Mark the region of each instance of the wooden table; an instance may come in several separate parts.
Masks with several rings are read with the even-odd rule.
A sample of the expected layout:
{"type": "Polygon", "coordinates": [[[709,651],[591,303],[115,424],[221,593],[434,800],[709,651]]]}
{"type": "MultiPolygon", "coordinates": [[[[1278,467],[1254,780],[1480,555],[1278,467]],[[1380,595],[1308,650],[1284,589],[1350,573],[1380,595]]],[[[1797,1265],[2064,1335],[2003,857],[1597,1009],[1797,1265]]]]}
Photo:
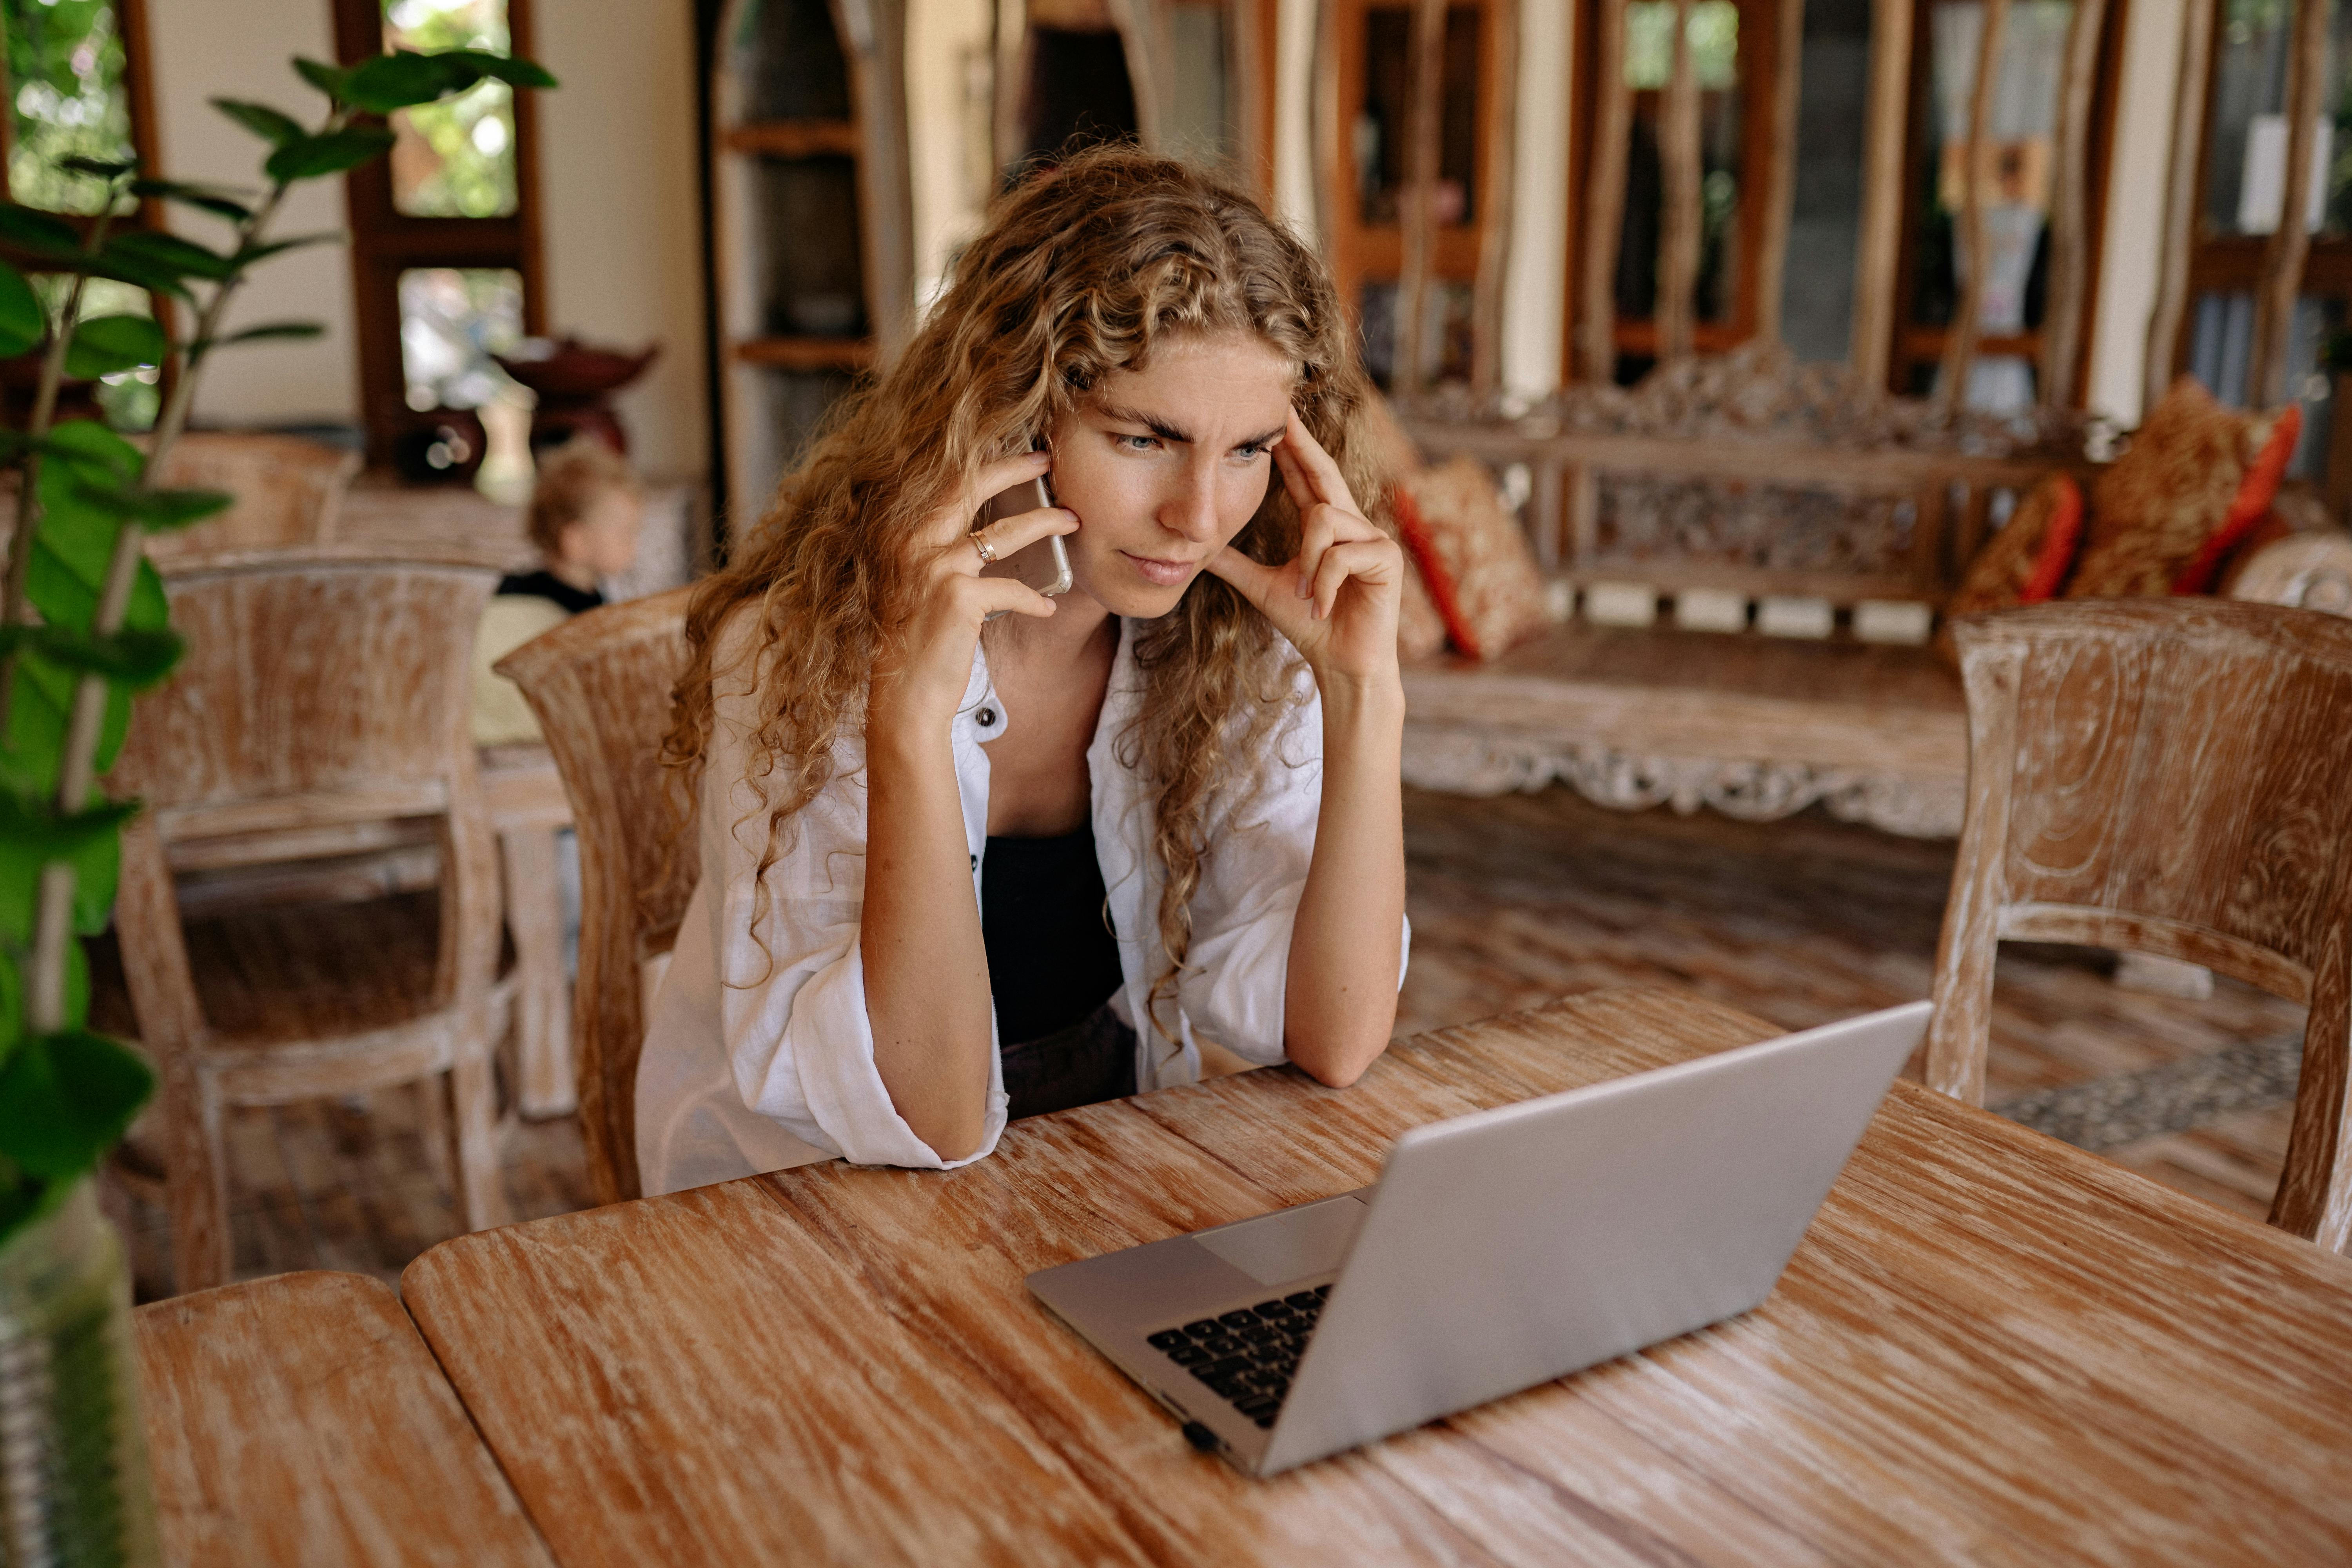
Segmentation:
{"type": "Polygon", "coordinates": [[[257,1565],[551,1565],[550,1556],[391,1289],[354,1274],[308,1271],[173,1298],[139,1309],[133,1317],[164,1562],[191,1568],[253,1568],[257,1565]]]}
{"type": "Polygon", "coordinates": [[[1024,1293],[1028,1270],[1351,1189],[1372,1180],[1388,1141],[1409,1125],[1697,1055],[1775,1033],[1759,1020],[1673,994],[1616,991],[1428,1036],[1392,1050],[1354,1089],[1327,1091],[1289,1069],[1260,1071],[1018,1124],[992,1158],[946,1175],[828,1164],[461,1237],[420,1257],[404,1279],[405,1302],[563,1565],[727,1563],[2340,1563],[2352,1560],[2352,1265],[1915,1086],[1898,1084],[1772,1298],[1748,1317],[1263,1484],[1186,1448],[1171,1420],[1024,1293]]]}

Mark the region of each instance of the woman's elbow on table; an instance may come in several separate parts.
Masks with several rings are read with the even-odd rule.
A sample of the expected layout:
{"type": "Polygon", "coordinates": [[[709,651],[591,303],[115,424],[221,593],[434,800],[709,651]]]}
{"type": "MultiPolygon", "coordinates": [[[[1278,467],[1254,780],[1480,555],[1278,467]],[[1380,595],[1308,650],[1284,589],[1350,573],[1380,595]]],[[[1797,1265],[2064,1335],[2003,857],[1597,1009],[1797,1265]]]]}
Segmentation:
{"type": "Polygon", "coordinates": [[[1385,1031],[1378,1037],[1324,1038],[1312,1036],[1290,1040],[1286,1053],[1289,1060],[1321,1084],[1333,1089],[1347,1089],[1359,1080],[1387,1047],[1385,1031]]]}

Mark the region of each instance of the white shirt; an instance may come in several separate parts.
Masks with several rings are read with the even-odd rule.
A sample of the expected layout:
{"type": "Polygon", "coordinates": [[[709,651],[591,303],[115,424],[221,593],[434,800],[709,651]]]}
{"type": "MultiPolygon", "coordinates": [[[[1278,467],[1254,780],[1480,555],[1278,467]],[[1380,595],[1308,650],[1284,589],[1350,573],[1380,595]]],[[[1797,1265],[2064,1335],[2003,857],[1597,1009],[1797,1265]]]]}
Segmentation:
{"type": "MultiPolygon", "coordinates": [[[[877,1068],[863,978],[860,931],[866,814],[861,738],[836,740],[833,779],[787,826],[780,857],[765,874],[769,903],[753,938],[754,874],[769,832],[768,815],[746,778],[746,743],[757,722],[751,659],[737,657],[758,617],[740,614],[721,635],[698,822],[700,875],[654,1006],[636,1081],[636,1142],[644,1192],[661,1194],[835,1156],[861,1163],[946,1169],[992,1152],[1007,1118],[1000,1062],[992,1060],[984,1140],[968,1161],[943,1161],[902,1121],[877,1068]]],[[[1285,987],[1291,933],[1314,846],[1322,778],[1321,705],[1310,674],[1301,668],[1253,796],[1213,801],[1202,825],[1211,848],[1191,902],[1192,942],[1188,971],[1164,1011],[1177,1032],[1172,1040],[1153,1025],[1147,1001],[1166,964],[1157,921],[1160,869],[1148,852],[1153,796],[1117,753],[1144,695],[1125,626],[1088,754],[1095,841],[1120,955],[1124,984],[1110,1004],[1138,1032],[1138,1089],[1196,1081],[1202,1074],[1196,1033],[1259,1065],[1282,1061],[1285,987]]],[[[977,649],[965,700],[952,721],[951,743],[976,898],[982,888],[991,767],[982,743],[1005,735],[1013,723],[977,649]]]]}

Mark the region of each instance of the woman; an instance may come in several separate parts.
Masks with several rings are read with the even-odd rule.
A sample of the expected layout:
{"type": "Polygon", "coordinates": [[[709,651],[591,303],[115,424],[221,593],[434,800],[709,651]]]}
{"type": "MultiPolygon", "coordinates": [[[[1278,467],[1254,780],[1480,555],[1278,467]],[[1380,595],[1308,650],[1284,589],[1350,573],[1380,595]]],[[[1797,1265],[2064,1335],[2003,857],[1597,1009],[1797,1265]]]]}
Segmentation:
{"type": "Polygon", "coordinates": [[[1008,196],[896,367],[850,403],[728,567],[696,598],[669,756],[699,800],[700,879],[649,1027],[636,1089],[639,1162],[646,1192],[670,1191],[838,1153],[858,1163],[946,1168],[986,1154],[1008,1118],[1198,1079],[1204,1039],[1261,1064],[1288,1058],[1328,1085],[1352,1083],[1388,1039],[1405,951],[1399,762],[1403,707],[1394,645],[1402,557],[1356,504],[1350,423],[1367,394],[1321,264],[1244,198],[1181,165],[1123,150],[1096,150],[1008,196]],[[1058,600],[982,569],[1054,534],[1065,539],[1075,586],[1058,600]],[[1044,475],[1057,504],[972,528],[984,501],[1044,475]]]}

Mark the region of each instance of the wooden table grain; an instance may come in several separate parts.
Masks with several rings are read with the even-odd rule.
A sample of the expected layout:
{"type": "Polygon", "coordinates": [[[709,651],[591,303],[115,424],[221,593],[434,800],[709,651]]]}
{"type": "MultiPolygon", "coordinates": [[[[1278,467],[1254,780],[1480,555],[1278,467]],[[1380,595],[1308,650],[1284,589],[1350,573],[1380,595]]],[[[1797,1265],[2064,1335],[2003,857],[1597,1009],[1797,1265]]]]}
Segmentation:
{"type": "Polygon", "coordinates": [[[1410,1125],[1698,1055],[1776,1033],[1761,1021],[1673,993],[1612,991],[1415,1038],[1344,1092],[1276,1068],[1017,1123],[992,1158],[949,1174],[824,1165],[461,1237],[420,1257],[403,1279],[406,1303],[565,1568],[694,1562],[1616,1564],[1909,1563],[2295,1564],[2352,1562],[2352,1265],[1961,1104],[1898,1083],[1771,1298],[1743,1318],[1265,1483],[1190,1450],[1159,1407],[1026,1296],[1029,1270],[1328,1195],[1371,1182],[1389,1141],[1410,1125]]]}
{"type": "Polygon", "coordinates": [[[304,1568],[507,1565],[551,1568],[551,1558],[394,1292],[378,1279],[349,1273],[299,1272],[182,1296],[138,1309],[133,1318],[164,1562],[191,1568],[304,1568]]]}

